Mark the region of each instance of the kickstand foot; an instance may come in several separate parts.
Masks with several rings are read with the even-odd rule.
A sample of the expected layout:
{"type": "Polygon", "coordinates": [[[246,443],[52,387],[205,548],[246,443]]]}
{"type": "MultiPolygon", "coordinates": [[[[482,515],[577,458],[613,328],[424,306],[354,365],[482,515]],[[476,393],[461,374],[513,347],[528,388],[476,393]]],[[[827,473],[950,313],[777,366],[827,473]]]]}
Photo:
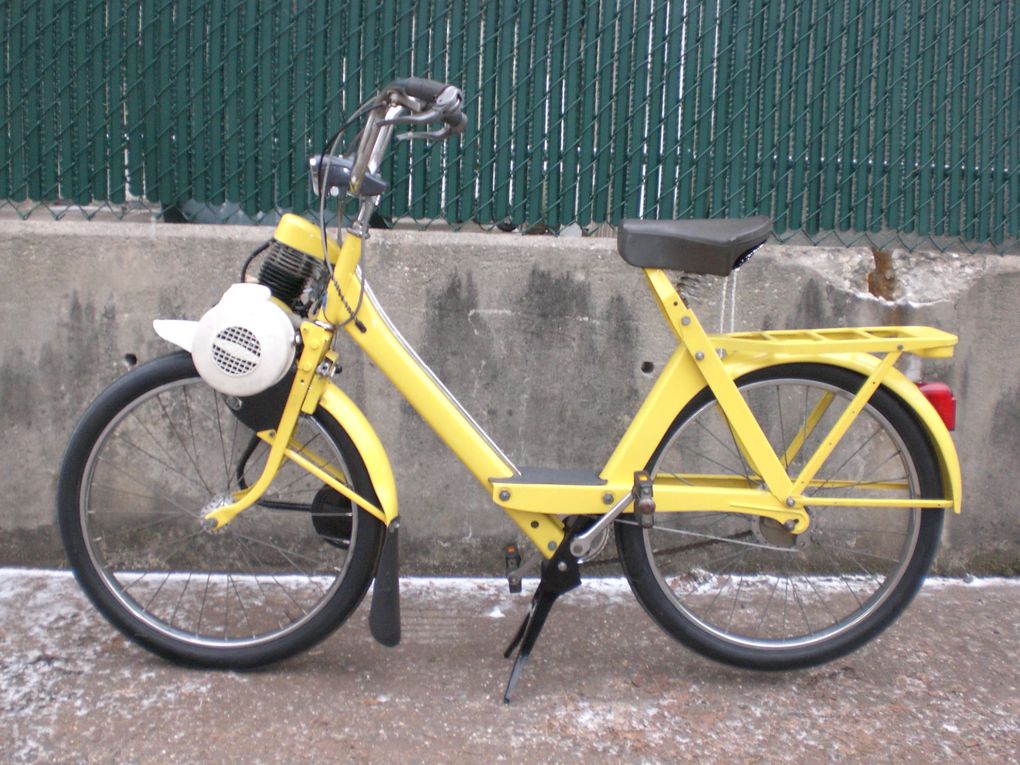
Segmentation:
{"type": "Polygon", "coordinates": [[[563,594],[577,587],[581,583],[577,558],[569,552],[570,534],[561,544],[552,558],[543,563],[541,578],[524,620],[504,653],[504,657],[510,658],[516,648],[517,652],[503,698],[505,704],[509,703],[513,692],[554,603],[563,594]]]}
{"type": "Polygon", "coordinates": [[[524,666],[531,653],[548,615],[559,594],[545,591],[540,584],[522,624],[510,645],[504,653],[505,658],[509,658],[515,649],[519,649],[513,665],[504,696],[503,701],[508,704],[514,689],[523,671],[524,666]]]}

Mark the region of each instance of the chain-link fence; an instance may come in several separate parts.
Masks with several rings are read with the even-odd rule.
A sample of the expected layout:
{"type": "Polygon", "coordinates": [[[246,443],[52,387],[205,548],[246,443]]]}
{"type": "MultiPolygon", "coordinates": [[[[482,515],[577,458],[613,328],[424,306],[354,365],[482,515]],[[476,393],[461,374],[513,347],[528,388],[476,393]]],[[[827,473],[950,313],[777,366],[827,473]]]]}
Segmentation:
{"type": "Polygon", "coordinates": [[[482,2],[478,0],[352,0],[342,3],[181,0],[0,0],[3,117],[0,136],[0,214],[158,216],[166,220],[269,222],[283,210],[306,211],[311,205],[305,157],[318,151],[346,113],[388,80],[413,74],[458,83],[468,95],[469,133],[443,147],[398,145],[385,169],[393,187],[380,209],[380,221],[545,231],[574,227],[590,233],[623,217],[670,218],[770,214],[781,239],[1015,251],[1020,230],[1020,12],[1009,0],[718,0],[706,3],[629,0],[482,2]]]}

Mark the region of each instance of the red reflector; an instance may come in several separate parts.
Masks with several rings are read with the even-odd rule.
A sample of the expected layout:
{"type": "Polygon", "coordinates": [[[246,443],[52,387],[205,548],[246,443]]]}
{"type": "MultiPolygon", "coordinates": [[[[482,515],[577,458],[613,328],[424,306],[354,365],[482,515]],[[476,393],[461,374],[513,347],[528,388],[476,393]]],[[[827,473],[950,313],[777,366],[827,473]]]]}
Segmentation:
{"type": "Polygon", "coordinates": [[[956,417],[956,400],[949,386],[941,382],[923,382],[918,384],[919,390],[932,405],[944,423],[947,429],[951,431],[955,429],[956,417]]]}

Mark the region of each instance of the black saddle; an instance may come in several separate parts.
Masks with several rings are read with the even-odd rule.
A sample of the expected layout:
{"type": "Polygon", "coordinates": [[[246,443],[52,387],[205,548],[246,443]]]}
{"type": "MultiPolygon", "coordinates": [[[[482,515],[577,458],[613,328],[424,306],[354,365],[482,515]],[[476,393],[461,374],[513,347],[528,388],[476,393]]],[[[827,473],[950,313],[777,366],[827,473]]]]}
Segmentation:
{"type": "Polygon", "coordinates": [[[618,234],[618,251],[626,262],[637,267],[676,270],[699,274],[727,275],[744,263],[751,253],[767,239],[771,231],[771,221],[765,215],[740,219],[637,220],[629,219],[621,221],[618,234]]]}

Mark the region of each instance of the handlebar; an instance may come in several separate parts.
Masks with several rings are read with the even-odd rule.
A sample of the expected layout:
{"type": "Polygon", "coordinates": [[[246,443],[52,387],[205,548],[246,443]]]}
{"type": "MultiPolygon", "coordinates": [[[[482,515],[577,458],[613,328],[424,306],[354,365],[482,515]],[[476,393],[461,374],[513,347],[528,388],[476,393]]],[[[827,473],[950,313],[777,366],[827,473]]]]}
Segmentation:
{"type": "Polygon", "coordinates": [[[358,229],[359,235],[367,236],[368,221],[378,195],[386,184],[374,175],[380,167],[395,126],[406,125],[422,127],[439,122],[443,127],[433,130],[401,133],[396,136],[400,140],[421,139],[439,142],[464,131],[469,121],[463,110],[464,100],[462,91],[454,85],[423,78],[410,77],[393,81],[358,109],[348,122],[367,113],[356,151],[349,157],[338,163],[331,157],[343,128],[334,137],[332,146],[319,157],[314,157],[310,163],[313,179],[313,186],[320,195],[320,208],[327,196],[339,196],[345,190],[362,201],[358,216],[351,230],[358,229]]]}
{"type": "Polygon", "coordinates": [[[410,114],[380,120],[380,126],[405,124],[412,125],[426,125],[440,120],[445,127],[434,131],[405,133],[397,136],[403,140],[419,138],[430,140],[443,140],[460,133],[466,128],[468,121],[463,111],[463,92],[456,86],[428,79],[411,77],[394,81],[380,93],[381,102],[397,103],[409,110],[410,114]]]}

